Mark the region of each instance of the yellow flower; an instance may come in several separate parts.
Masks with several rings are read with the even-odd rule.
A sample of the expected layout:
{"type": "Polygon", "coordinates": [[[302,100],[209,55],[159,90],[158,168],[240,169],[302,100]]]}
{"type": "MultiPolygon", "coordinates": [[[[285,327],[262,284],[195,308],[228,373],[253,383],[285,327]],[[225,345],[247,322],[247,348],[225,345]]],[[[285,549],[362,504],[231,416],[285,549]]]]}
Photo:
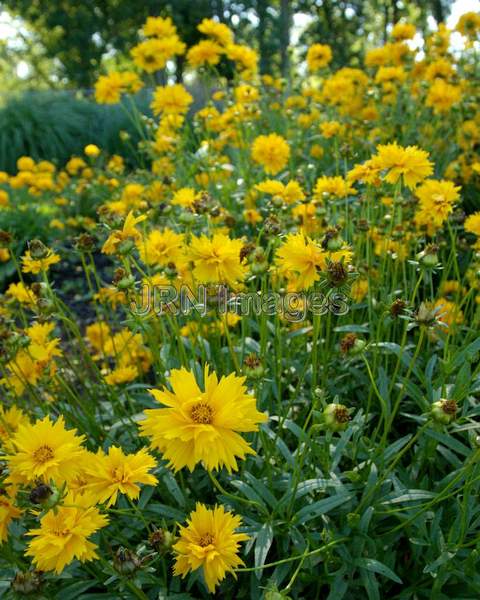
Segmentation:
{"type": "Polygon", "coordinates": [[[232,240],[223,234],[216,234],[210,239],[204,235],[200,237],[194,237],[191,242],[188,255],[194,264],[193,275],[200,283],[222,283],[234,287],[238,282],[243,281],[246,273],[246,267],[240,263],[240,252],[244,244],[242,240],[236,239],[232,240]]]}
{"type": "Polygon", "coordinates": [[[305,200],[305,195],[300,185],[297,181],[291,180],[285,186],[282,182],[274,180],[267,180],[255,186],[258,191],[282,198],[287,204],[291,204],[297,201],[305,200]]]}
{"type": "Polygon", "coordinates": [[[368,280],[364,279],[358,279],[353,282],[350,291],[350,296],[354,302],[359,303],[364,299],[367,294],[369,289],[368,280]]]}
{"type": "Polygon", "coordinates": [[[8,527],[12,520],[18,518],[21,514],[21,510],[14,505],[14,498],[10,497],[8,493],[8,487],[6,491],[1,490],[0,497],[0,545],[8,539],[8,527]]]}
{"type": "Polygon", "coordinates": [[[314,189],[314,199],[321,200],[326,196],[331,196],[340,198],[344,198],[350,195],[354,195],[358,192],[348,184],[349,183],[339,176],[327,177],[329,176],[323,176],[318,178],[314,189]]]}
{"type": "Polygon", "coordinates": [[[316,43],[309,47],[306,58],[308,67],[310,71],[315,71],[323,68],[327,66],[330,62],[332,58],[332,52],[330,46],[316,43]]]}
{"type": "Polygon", "coordinates": [[[258,55],[253,49],[247,46],[235,44],[231,43],[226,48],[226,53],[228,58],[236,63],[240,67],[244,69],[242,75],[245,79],[257,72],[258,55]]]}
{"type": "Polygon", "coordinates": [[[60,260],[60,256],[54,253],[50,249],[46,249],[45,256],[37,258],[32,257],[31,251],[27,250],[25,254],[22,258],[22,272],[27,273],[37,274],[44,271],[48,271],[51,265],[57,264],[60,260]]]}
{"type": "Polygon", "coordinates": [[[120,101],[123,88],[123,80],[119,72],[113,72],[107,75],[100,76],[95,85],[95,98],[98,103],[105,104],[114,104],[120,101]]]}
{"type": "Polygon", "coordinates": [[[210,40],[203,40],[188,50],[187,59],[190,65],[194,67],[198,67],[204,65],[215,65],[219,63],[221,55],[224,50],[219,44],[210,40]]]}
{"type": "Polygon", "coordinates": [[[204,18],[200,24],[197,28],[203,34],[213,38],[219,43],[225,46],[232,43],[234,38],[233,33],[225,24],[217,22],[212,19],[204,18]]]}
{"type": "Polygon", "coordinates": [[[285,139],[277,134],[271,134],[267,135],[261,135],[256,138],[253,143],[251,153],[253,160],[263,166],[266,173],[274,175],[283,169],[286,165],[290,156],[290,149],[288,144],[285,139]]]}
{"type": "Polygon", "coordinates": [[[88,156],[93,158],[97,157],[100,153],[100,149],[94,144],[88,144],[84,149],[84,153],[88,156]]]}
{"type": "Polygon", "coordinates": [[[244,385],[245,378],[231,374],[218,380],[215,373],[209,373],[208,366],[205,366],[204,377],[205,384],[204,391],[200,389],[193,374],[184,368],[172,370],[169,381],[173,391],[153,389],[149,391],[165,408],[145,410],[145,419],[140,424],[142,435],[150,437],[152,446],[160,450],[172,469],[177,471],[186,466],[191,472],[197,463],[202,462],[207,470],[219,469],[225,466],[229,472],[238,469],[237,458],[245,459],[246,455],[255,453],[238,432],[258,431],[258,424],[267,420],[266,415],[257,411],[255,398],[247,394],[244,385]]]}
{"type": "Polygon", "coordinates": [[[130,239],[136,241],[139,239],[140,235],[135,226],[146,219],[146,215],[141,215],[135,218],[132,211],[130,211],[125,220],[122,230],[114,230],[106,240],[102,248],[102,252],[108,255],[115,254],[122,243],[130,239]]]}
{"type": "Polygon", "coordinates": [[[16,166],[17,164],[17,169],[20,171],[32,171],[35,167],[35,162],[31,157],[27,156],[21,156],[17,161],[16,166]]]}
{"type": "Polygon", "coordinates": [[[43,571],[54,571],[58,574],[75,559],[84,562],[98,558],[95,544],[88,540],[90,536],[108,523],[107,517],[100,514],[99,510],[94,506],[91,498],[88,494],[76,495],[71,493],[64,499],[64,505],[48,512],[40,521],[40,527],[26,532],[34,538],[29,542],[26,555],[32,557],[36,569],[43,571]]]}
{"type": "Polygon", "coordinates": [[[161,230],[152,230],[148,235],[145,240],[139,241],[137,245],[141,259],[145,264],[150,265],[166,266],[170,263],[175,263],[184,258],[183,246],[184,242],[184,234],[179,234],[168,228],[161,230]]]}
{"type": "Polygon", "coordinates": [[[34,424],[21,424],[11,440],[16,452],[5,457],[13,480],[26,483],[40,480],[47,483],[51,480],[60,485],[75,477],[81,467],[80,462],[85,450],[81,445],[86,436],[77,436],[75,430],[65,430],[63,416],[58,417],[57,422],[52,422],[48,415],[41,420],[37,420],[34,424]]]}
{"type": "Polygon", "coordinates": [[[382,170],[388,171],[384,178],[388,183],[395,184],[402,176],[404,182],[407,187],[412,188],[425,178],[432,174],[433,170],[433,165],[428,159],[429,154],[415,146],[409,146],[404,148],[395,143],[384,145],[377,146],[377,154],[371,160],[372,167],[382,170]]]}
{"type": "Polygon", "coordinates": [[[186,46],[179,38],[176,34],[159,39],[155,38],[147,39],[136,46],[131,50],[131,54],[136,65],[148,73],[152,73],[165,67],[168,61],[176,55],[180,55],[184,54],[186,46]]]}
{"type": "Polygon", "coordinates": [[[450,301],[445,298],[439,298],[434,305],[434,310],[436,310],[436,319],[445,325],[444,329],[448,331],[463,322],[463,313],[455,302],[450,301]]]}
{"type": "Polygon", "coordinates": [[[413,39],[416,33],[416,29],[414,25],[407,23],[397,23],[393,28],[392,33],[392,37],[398,41],[413,39]]]}
{"type": "Polygon", "coordinates": [[[29,424],[29,418],[18,407],[14,406],[7,409],[0,406],[0,446],[11,446],[11,441],[20,426],[29,424]]]}
{"type": "Polygon", "coordinates": [[[192,207],[196,199],[197,193],[193,188],[188,188],[184,187],[176,191],[172,199],[172,205],[178,205],[183,207],[188,208],[192,207]]]}
{"type": "Polygon", "coordinates": [[[475,38],[477,34],[480,30],[480,14],[472,11],[463,14],[459,19],[455,29],[463,35],[471,38],[475,38]]]}
{"type": "Polygon", "coordinates": [[[2,189],[0,189],[0,207],[7,207],[9,203],[9,196],[8,192],[2,189]]]}
{"type": "Polygon", "coordinates": [[[474,234],[480,238],[480,211],[472,214],[467,217],[464,224],[465,230],[466,231],[474,234]]]}
{"type": "Polygon", "coordinates": [[[17,283],[11,283],[8,288],[6,292],[7,295],[16,300],[22,304],[31,305],[35,304],[36,297],[32,290],[26,286],[21,282],[17,283]]]}
{"type": "Polygon", "coordinates": [[[432,225],[438,228],[444,223],[448,216],[453,210],[453,206],[458,199],[460,187],[455,186],[453,182],[445,180],[438,181],[431,179],[426,181],[415,190],[415,194],[419,200],[419,209],[424,212],[430,215],[432,225]]]}
{"type": "Polygon", "coordinates": [[[441,114],[449,111],[452,106],[458,104],[461,99],[461,90],[459,86],[456,86],[446,83],[443,79],[437,78],[430,88],[426,100],[426,106],[433,108],[435,114],[441,114]]]}
{"type": "Polygon", "coordinates": [[[340,134],[343,128],[341,124],[337,121],[327,121],[329,122],[324,122],[320,124],[320,128],[322,136],[328,139],[340,134]]]}
{"type": "Polygon", "coordinates": [[[176,114],[180,115],[186,113],[190,105],[193,101],[193,97],[188,93],[183,85],[179,84],[173,84],[175,85],[163,86],[158,86],[155,90],[151,107],[155,115],[164,114],[176,114]]]}
{"type": "Polygon", "coordinates": [[[201,503],[197,503],[195,511],[191,513],[186,526],[180,526],[180,539],[172,546],[176,556],[176,562],[174,568],[174,574],[184,577],[190,572],[202,568],[205,581],[209,592],[213,593],[218,583],[224,579],[227,571],[235,575],[234,569],[244,564],[238,555],[240,542],[250,539],[246,534],[234,532],[242,525],[241,517],[225,511],[222,506],[216,506],[211,510],[201,503]]]}
{"type": "Polygon", "coordinates": [[[158,480],[148,472],[157,466],[155,459],[143,448],[135,454],[125,455],[120,447],[111,446],[106,454],[100,451],[95,455],[90,455],[84,473],[87,483],[84,489],[91,493],[96,503],[105,503],[109,507],[116,503],[118,494],[125,494],[131,499],[138,499],[140,488],[138,484],[155,485],[158,480]]]}
{"type": "Polygon", "coordinates": [[[139,375],[138,370],[136,366],[126,366],[124,367],[119,367],[115,369],[106,375],[105,378],[106,383],[110,385],[118,385],[130,382],[134,380],[139,375]]]}
{"type": "Polygon", "coordinates": [[[279,268],[279,272],[290,280],[294,280],[298,290],[307,289],[312,286],[314,282],[320,279],[319,271],[321,265],[324,261],[321,249],[314,241],[300,233],[288,235],[285,241],[276,252],[276,263],[279,268]]]}
{"type": "Polygon", "coordinates": [[[168,37],[176,34],[177,30],[170,17],[165,18],[159,17],[147,17],[146,23],[143,27],[142,32],[145,37],[168,37]]]}

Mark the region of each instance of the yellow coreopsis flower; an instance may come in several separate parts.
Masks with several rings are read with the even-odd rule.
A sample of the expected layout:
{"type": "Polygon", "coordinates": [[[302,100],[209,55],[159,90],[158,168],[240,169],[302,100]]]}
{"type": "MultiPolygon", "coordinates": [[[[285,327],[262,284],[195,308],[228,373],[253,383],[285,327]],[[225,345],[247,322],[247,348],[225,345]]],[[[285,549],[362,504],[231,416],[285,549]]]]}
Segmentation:
{"type": "Polygon", "coordinates": [[[116,72],[113,72],[107,75],[100,76],[95,85],[95,98],[98,104],[117,104],[120,100],[124,85],[123,80],[120,73],[116,72]]]}
{"type": "Polygon", "coordinates": [[[234,38],[233,33],[225,24],[215,21],[212,19],[204,18],[197,28],[203,34],[213,38],[219,43],[225,46],[232,43],[234,38]]]}
{"type": "Polygon", "coordinates": [[[251,151],[252,159],[264,167],[266,173],[274,175],[283,169],[286,165],[290,156],[290,148],[287,142],[282,136],[273,133],[268,135],[260,135],[254,140],[251,151]]]}
{"type": "Polygon", "coordinates": [[[164,18],[160,17],[148,17],[143,27],[142,32],[145,37],[156,37],[160,38],[164,37],[168,37],[176,34],[177,30],[171,18],[169,17],[164,18]]]}
{"type": "Polygon", "coordinates": [[[472,233],[478,237],[480,237],[480,211],[472,214],[468,216],[464,223],[465,231],[472,233]]]}
{"type": "Polygon", "coordinates": [[[145,264],[152,265],[165,266],[171,263],[175,263],[184,258],[184,234],[179,234],[168,228],[161,230],[154,230],[149,233],[145,240],[139,241],[137,245],[141,259],[145,264]]]}
{"type": "Polygon", "coordinates": [[[88,482],[85,487],[86,491],[91,493],[97,503],[105,503],[109,507],[116,503],[118,494],[125,494],[131,499],[138,499],[140,488],[138,484],[153,485],[157,484],[157,479],[148,472],[157,466],[155,459],[144,449],[134,454],[124,454],[121,448],[111,446],[106,454],[100,451],[95,455],[90,455],[87,464],[84,469],[84,476],[88,482]]]}
{"type": "Polygon", "coordinates": [[[42,571],[54,571],[59,575],[66,566],[76,559],[83,563],[97,558],[96,545],[87,539],[108,523],[107,517],[101,514],[88,494],[81,495],[70,493],[66,497],[62,506],[48,512],[40,521],[40,527],[26,532],[34,538],[29,542],[26,555],[32,557],[36,568],[42,571]]]}
{"type": "Polygon", "coordinates": [[[129,239],[136,241],[139,239],[140,235],[135,226],[146,219],[146,215],[141,215],[135,218],[132,211],[130,211],[125,220],[122,230],[115,230],[109,235],[102,248],[102,252],[109,255],[115,253],[118,249],[121,243],[129,239]]]}
{"type": "Polygon", "coordinates": [[[250,539],[246,534],[234,532],[242,525],[241,517],[225,511],[222,506],[217,506],[212,510],[197,502],[195,511],[191,513],[186,526],[180,527],[180,538],[173,547],[176,558],[174,569],[174,574],[184,577],[191,571],[202,568],[208,590],[213,593],[217,584],[225,578],[226,573],[230,572],[235,576],[234,568],[244,564],[238,555],[240,542],[250,539]]]}
{"type": "Polygon", "coordinates": [[[426,106],[431,107],[436,114],[441,114],[449,111],[451,107],[459,103],[461,99],[461,90],[459,86],[455,86],[447,83],[441,78],[437,78],[430,88],[426,100],[426,106]]]}
{"type": "Polygon", "coordinates": [[[124,383],[128,383],[134,380],[139,375],[138,370],[136,366],[130,365],[132,366],[119,367],[113,370],[105,376],[105,380],[107,384],[112,385],[119,385],[124,383]]]}
{"type": "Polygon", "coordinates": [[[443,224],[453,210],[454,204],[458,200],[460,187],[455,186],[453,182],[445,180],[432,180],[427,180],[415,190],[415,194],[419,200],[419,209],[429,215],[433,225],[439,227],[443,224]]]}
{"type": "Polygon", "coordinates": [[[175,56],[184,54],[186,47],[176,34],[160,38],[150,38],[140,43],[131,50],[131,54],[135,64],[146,72],[151,73],[164,68],[169,60],[175,56]]]}
{"type": "Polygon", "coordinates": [[[219,63],[222,54],[224,50],[219,44],[211,40],[203,40],[189,49],[187,56],[187,60],[192,67],[198,67],[204,65],[209,65],[213,66],[219,63]]]}
{"type": "Polygon", "coordinates": [[[193,97],[187,91],[183,85],[179,84],[173,84],[175,85],[158,86],[155,90],[151,106],[152,110],[155,115],[164,114],[172,114],[181,115],[187,112],[190,105],[193,101],[193,97]]]}
{"type": "Polygon", "coordinates": [[[354,187],[353,189],[348,182],[339,176],[335,176],[331,177],[327,176],[318,177],[314,190],[314,198],[317,200],[321,200],[326,196],[330,196],[340,198],[344,198],[348,196],[358,194],[354,187]]]}
{"type": "Polygon", "coordinates": [[[306,58],[308,67],[310,71],[315,71],[325,67],[329,64],[332,58],[332,53],[331,49],[329,45],[321,44],[317,43],[309,47],[306,58]]]}
{"type": "Polygon", "coordinates": [[[307,289],[312,286],[314,282],[319,280],[320,277],[319,272],[321,265],[324,261],[321,248],[312,240],[301,233],[288,235],[285,241],[276,252],[276,263],[279,269],[280,274],[295,282],[297,289],[307,289]]]}
{"type": "Polygon", "coordinates": [[[291,204],[297,201],[305,200],[305,195],[300,185],[297,181],[291,180],[285,186],[282,182],[274,180],[267,180],[255,186],[255,189],[261,192],[282,198],[287,204],[291,204]]]}
{"type": "Polygon", "coordinates": [[[159,449],[171,468],[177,471],[186,466],[191,472],[200,461],[209,470],[219,469],[225,466],[229,472],[238,469],[237,458],[244,459],[247,454],[255,454],[252,449],[239,433],[257,431],[259,424],[267,420],[267,416],[257,410],[255,398],[247,394],[244,385],[245,378],[231,374],[218,380],[216,373],[210,373],[207,365],[204,372],[205,385],[203,390],[198,386],[194,374],[184,368],[172,370],[169,381],[173,391],[153,389],[149,391],[164,408],[145,410],[145,419],[140,424],[142,435],[150,437],[152,446],[159,449]]]}
{"type": "Polygon", "coordinates": [[[0,407],[0,446],[4,446],[11,445],[11,441],[20,426],[25,425],[29,423],[29,418],[24,412],[14,405],[7,409],[7,408],[0,407]]]}
{"type": "Polygon", "coordinates": [[[210,239],[204,235],[192,238],[188,251],[188,256],[194,264],[193,275],[200,283],[220,283],[229,285],[234,287],[245,278],[246,268],[241,262],[240,257],[240,252],[244,244],[242,240],[236,239],[233,240],[223,234],[216,234],[210,239]]]}
{"type": "Polygon", "coordinates": [[[60,262],[60,256],[54,253],[50,249],[46,249],[45,255],[37,258],[33,256],[31,250],[27,250],[22,258],[22,271],[25,273],[39,274],[37,273],[48,271],[51,266],[60,262]]]}
{"type": "Polygon", "coordinates": [[[8,528],[11,521],[21,516],[21,510],[14,505],[14,498],[10,497],[8,492],[9,488],[7,490],[0,494],[0,544],[7,540],[8,536],[8,528]]]}
{"type": "Polygon", "coordinates": [[[22,304],[31,305],[35,304],[36,297],[32,290],[26,286],[22,281],[17,283],[11,283],[6,291],[6,295],[16,300],[22,304]]]}
{"type": "Polygon", "coordinates": [[[371,160],[371,165],[375,168],[387,171],[384,177],[385,181],[394,184],[402,177],[406,187],[413,188],[421,181],[433,173],[433,164],[428,160],[429,154],[415,146],[409,146],[404,148],[395,143],[384,145],[377,146],[377,154],[371,160]]]}
{"type": "Polygon", "coordinates": [[[188,188],[184,187],[177,190],[174,194],[171,202],[172,204],[188,208],[192,207],[195,201],[197,196],[197,192],[192,188],[188,188]]]}
{"type": "Polygon", "coordinates": [[[415,38],[416,29],[414,25],[407,23],[396,23],[392,30],[392,36],[395,40],[400,41],[406,40],[415,38]]]}
{"type": "Polygon", "coordinates": [[[82,446],[85,436],[76,434],[76,430],[69,430],[65,429],[63,417],[59,417],[56,422],[52,422],[48,415],[41,420],[37,420],[34,424],[21,424],[11,441],[15,451],[5,457],[7,462],[12,480],[26,483],[40,480],[47,483],[51,480],[60,485],[75,477],[80,469],[80,461],[85,451],[82,446]]]}

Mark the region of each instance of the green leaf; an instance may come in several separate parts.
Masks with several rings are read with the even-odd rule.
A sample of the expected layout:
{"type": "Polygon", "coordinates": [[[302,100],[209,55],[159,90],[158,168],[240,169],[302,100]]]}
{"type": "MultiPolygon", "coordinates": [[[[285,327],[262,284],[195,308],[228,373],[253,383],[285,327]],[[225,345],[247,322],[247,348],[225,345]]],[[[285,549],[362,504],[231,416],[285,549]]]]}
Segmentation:
{"type": "Polygon", "coordinates": [[[354,494],[344,493],[340,493],[313,503],[300,509],[295,516],[295,520],[297,524],[302,524],[307,522],[322,514],[325,514],[334,509],[344,504],[347,504],[354,496],[354,494]]]}
{"type": "MultiPolygon", "coordinates": [[[[261,567],[265,564],[265,561],[273,540],[273,530],[270,523],[265,523],[257,534],[256,539],[254,554],[255,566],[256,568],[261,567]]],[[[255,572],[258,579],[260,579],[263,571],[264,570],[260,569],[255,572]]]]}
{"type": "Polygon", "coordinates": [[[402,581],[392,570],[382,563],[375,559],[367,558],[357,558],[354,562],[355,566],[362,568],[374,573],[382,575],[396,582],[397,583],[402,584],[402,581]]]}

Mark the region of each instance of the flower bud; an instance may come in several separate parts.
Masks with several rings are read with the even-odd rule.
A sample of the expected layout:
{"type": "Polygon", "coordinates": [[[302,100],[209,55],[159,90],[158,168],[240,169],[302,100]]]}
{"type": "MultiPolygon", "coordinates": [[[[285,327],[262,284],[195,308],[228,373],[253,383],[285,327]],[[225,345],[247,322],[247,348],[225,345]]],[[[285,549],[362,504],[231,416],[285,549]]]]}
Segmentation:
{"type": "Polygon", "coordinates": [[[14,593],[21,595],[32,595],[38,591],[42,584],[41,573],[34,571],[29,571],[25,572],[17,572],[11,583],[11,588],[14,593]]]}
{"type": "Polygon", "coordinates": [[[325,423],[328,429],[335,432],[341,431],[347,428],[350,417],[347,407],[341,404],[331,403],[324,409],[323,414],[325,423]]]}
{"type": "Polygon", "coordinates": [[[139,556],[134,552],[130,550],[123,547],[120,547],[115,554],[113,561],[113,565],[116,571],[124,575],[131,575],[141,567],[141,560],[139,556]]]}
{"type": "Polygon", "coordinates": [[[43,243],[43,242],[37,239],[35,239],[28,242],[28,250],[29,248],[31,258],[35,260],[39,260],[47,258],[49,254],[49,250],[43,243]]]}
{"type": "Polygon", "coordinates": [[[259,357],[255,354],[251,352],[244,360],[244,373],[249,377],[253,379],[258,379],[262,377],[264,373],[264,368],[259,357]]]}
{"type": "Polygon", "coordinates": [[[454,421],[456,417],[456,413],[458,408],[457,404],[455,400],[441,399],[432,405],[431,413],[433,420],[439,423],[444,424],[448,424],[454,421]]]}

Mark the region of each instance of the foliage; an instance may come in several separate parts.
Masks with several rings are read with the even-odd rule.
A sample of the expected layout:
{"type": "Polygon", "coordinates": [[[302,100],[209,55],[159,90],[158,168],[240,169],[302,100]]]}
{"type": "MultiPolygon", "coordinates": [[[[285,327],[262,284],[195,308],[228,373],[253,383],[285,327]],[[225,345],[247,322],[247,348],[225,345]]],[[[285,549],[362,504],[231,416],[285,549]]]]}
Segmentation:
{"type": "MultiPolygon", "coordinates": [[[[214,21],[201,24],[203,53],[182,48],[211,97],[199,108],[187,88],[173,82],[154,89],[151,118],[143,118],[131,98],[149,79],[150,60],[138,61],[138,71],[113,71],[97,82],[95,93],[104,110],[121,102],[139,134],[137,169],[128,169],[122,157],[90,142],[63,166],[23,155],[14,174],[0,173],[0,259],[9,271],[0,307],[0,453],[0,587],[3,597],[114,599],[208,598],[215,589],[220,597],[259,600],[297,598],[422,600],[479,597],[479,563],[480,231],[480,141],[478,44],[480,15],[472,13],[461,18],[456,30],[464,36],[463,52],[450,52],[450,33],[440,26],[417,55],[405,42],[416,30],[405,22],[356,69],[334,69],[331,47],[314,43],[307,51],[308,72],[292,88],[279,77],[259,75],[257,53],[231,41],[231,33],[214,21]],[[233,71],[232,80],[217,75],[221,60],[233,71]]],[[[154,21],[153,48],[180,46],[171,22],[154,21]]]]}
{"type": "MultiPolygon", "coordinates": [[[[25,155],[38,159],[52,160],[59,165],[63,165],[72,155],[81,154],[86,144],[94,143],[108,149],[112,153],[119,152],[131,161],[136,161],[136,152],[119,137],[120,131],[127,131],[131,136],[134,147],[138,141],[138,130],[124,110],[120,106],[110,107],[100,106],[66,92],[27,92],[21,95],[13,95],[4,106],[0,108],[0,169],[11,173],[15,171],[17,159],[25,155]]],[[[144,94],[137,99],[141,110],[147,112],[148,102],[148,94],[144,94]]]]}

